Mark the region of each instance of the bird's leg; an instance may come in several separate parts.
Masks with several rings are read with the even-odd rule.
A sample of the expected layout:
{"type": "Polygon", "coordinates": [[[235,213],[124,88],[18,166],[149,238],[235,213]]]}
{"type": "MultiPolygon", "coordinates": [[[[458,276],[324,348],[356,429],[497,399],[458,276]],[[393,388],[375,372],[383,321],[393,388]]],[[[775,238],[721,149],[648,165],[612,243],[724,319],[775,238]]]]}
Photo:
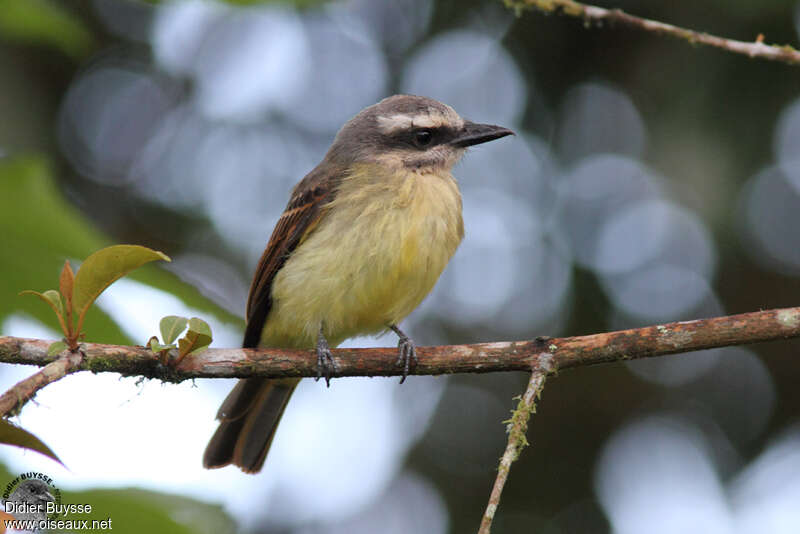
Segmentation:
{"type": "Polygon", "coordinates": [[[389,328],[395,332],[399,336],[398,345],[398,359],[395,365],[403,366],[403,373],[400,384],[404,382],[408,375],[411,362],[413,360],[414,364],[418,365],[418,359],[416,353],[416,347],[412,340],[396,325],[390,325],[389,328]]]}
{"type": "Polygon", "coordinates": [[[338,368],[330,350],[327,340],[324,336],[323,331],[323,325],[321,325],[317,339],[316,347],[317,359],[317,375],[316,380],[324,376],[326,382],[326,386],[330,387],[330,380],[332,375],[338,372],[338,368]]]}

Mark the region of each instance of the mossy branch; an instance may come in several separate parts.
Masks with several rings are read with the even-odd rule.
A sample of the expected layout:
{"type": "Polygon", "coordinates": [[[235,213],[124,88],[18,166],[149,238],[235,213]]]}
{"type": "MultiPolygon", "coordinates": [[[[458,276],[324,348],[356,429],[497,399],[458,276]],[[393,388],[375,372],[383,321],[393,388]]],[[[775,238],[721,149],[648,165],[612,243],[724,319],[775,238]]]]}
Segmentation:
{"type": "Polygon", "coordinates": [[[512,416],[509,420],[504,422],[508,425],[507,430],[509,435],[506,449],[500,461],[497,474],[484,515],[481,522],[478,534],[489,534],[494,517],[512,463],[517,460],[522,449],[528,445],[527,434],[528,422],[532,414],[536,412],[536,402],[541,396],[547,376],[552,370],[552,362],[550,358],[542,358],[531,374],[526,391],[519,399],[517,408],[512,412],[512,416]]]}
{"type": "MultiPolygon", "coordinates": [[[[705,319],[669,323],[641,328],[582,336],[460,345],[417,347],[419,363],[411,369],[411,374],[430,375],[508,371],[529,371],[536,368],[542,358],[552,358],[551,374],[569,368],[713,348],[800,337],[800,306],[705,319]]],[[[119,373],[125,376],[138,376],[176,382],[192,378],[315,377],[317,357],[315,351],[270,348],[256,349],[232,348],[228,349],[212,348],[165,366],[157,354],[145,347],[84,343],[79,346],[84,357],[75,370],[119,373]]],[[[401,376],[404,369],[395,366],[397,348],[341,348],[331,350],[338,369],[336,376],[401,376]]],[[[0,362],[44,366],[59,359],[59,355],[48,355],[46,351],[51,341],[0,336],[0,362]]],[[[177,350],[169,353],[172,363],[177,357],[177,350]]]]}

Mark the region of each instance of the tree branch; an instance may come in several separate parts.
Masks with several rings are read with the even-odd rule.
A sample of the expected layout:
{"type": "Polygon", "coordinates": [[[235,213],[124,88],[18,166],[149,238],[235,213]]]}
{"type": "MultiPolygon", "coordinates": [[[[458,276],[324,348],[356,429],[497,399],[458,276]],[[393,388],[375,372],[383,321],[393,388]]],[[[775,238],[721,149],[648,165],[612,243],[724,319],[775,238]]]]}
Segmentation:
{"type": "Polygon", "coordinates": [[[546,13],[555,12],[583,19],[585,23],[617,25],[637,29],[684,40],[693,45],[704,45],[755,58],[784,62],[793,65],[800,65],[800,52],[788,45],[768,45],[763,43],[763,36],[759,35],[754,42],[746,42],[719,37],[628,14],[618,9],[607,9],[570,0],[504,0],[506,5],[518,12],[527,9],[537,9],[546,13]]]}
{"type": "MultiPolygon", "coordinates": [[[[528,421],[547,376],[574,367],[642,358],[721,347],[800,337],[800,306],[699,320],[676,322],[654,326],[585,336],[557,338],[538,338],[532,341],[502,342],[416,348],[419,362],[410,372],[417,375],[526,370],[532,373],[527,389],[509,423],[509,438],[478,534],[488,534],[511,466],[527,442],[525,436],[528,421]]],[[[129,376],[140,376],[178,382],[189,378],[300,377],[316,376],[316,355],[314,351],[278,349],[209,349],[198,355],[187,357],[175,365],[163,366],[159,356],[146,348],[98,344],[82,344],[78,353],[65,352],[58,357],[47,355],[50,341],[0,336],[0,362],[46,366],[41,370],[0,396],[0,417],[17,410],[41,388],[69,373],[84,370],[95,372],[114,372],[129,376]]],[[[332,351],[338,369],[337,376],[389,376],[402,374],[403,370],[395,365],[396,348],[366,348],[362,349],[336,349],[332,351]]],[[[177,354],[172,350],[171,359],[175,361],[177,354]]]]}
{"type": "MultiPolygon", "coordinates": [[[[795,307],[698,320],[669,323],[655,326],[583,336],[462,345],[418,347],[419,363],[410,372],[417,375],[433,375],[472,372],[529,371],[537,366],[542,357],[552,358],[552,373],[574,367],[782,339],[800,337],[800,307],[795,307]]],[[[161,365],[157,356],[147,348],[89,343],[80,345],[85,358],[71,371],[114,372],[127,376],[140,376],[178,382],[190,378],[315,377],[317,356],[314,351],[282,349],[209,349],[200,354],[187,357],[175,367],[161,365]]],[[[335,376],[400,376],[403,369],[395,366],[396,348],[332,349],[339,372],[335,376]]],[[[50,341],[10,337],[0,337],[0,362],[43,366],[57,360],[59,356],[47,356],[50,341]]]]}
{"type": "Polygon", "coordinates": [[[73,353],[69,351],[65,351],[64,355],[49,363],[32,375],[17,383],[0,397],[0,416],[4,417],[18,413],[21,409],[39,390],[71,373],[79,371],[82,358],[80,352],[73,353]]]}
{"type": "Polygon", "coordinates": [[[489,501],[480,525],[478,534],[490,534],[492,522],[499,503],[502,492],[510,470],[511,464],[516,461],[522,449],[529,444],[526,437],[528,421],[532,413],[535,413],[535,404],[543,389],[547,375],[551,371],[551,361],[547,358],[541,358],[539,366],[532,371],[526,391],[521,397],[517,408],[513,413],[512,417],[508,422],[508,432],[509,436],[507,446],[501,459],[496,478],[490,496],[489,501]]]}

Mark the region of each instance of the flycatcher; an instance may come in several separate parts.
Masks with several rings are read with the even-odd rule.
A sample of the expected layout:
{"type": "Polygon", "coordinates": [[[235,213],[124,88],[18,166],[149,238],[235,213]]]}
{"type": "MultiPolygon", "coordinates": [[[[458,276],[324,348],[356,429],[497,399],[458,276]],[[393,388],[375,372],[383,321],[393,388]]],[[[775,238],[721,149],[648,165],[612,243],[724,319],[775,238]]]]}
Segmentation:
{"type": "MultiPolygon", "coordinates": [[[[415,344],[397,326],[431,290],[463,237],[462,199],[451,169],[468,147],[513,134],[512,130],[494,125],[478,124],[462,119],[451,107],[429,98],[397,94],[363,110],[341,127],[323,161],[297,184],[258,264],[248,298],[244,347],[316,348],[319,375],[328,381],[337,368],[329,349],[353,336],[379,333],[391,329],[399,336],[397,365],[403,366],[403,382],[413,360],[416,364],[415,344]]],[[[282,413],[299,379],[240,379],[218,411],[219,426],[206,448],[203,465],[210,469],[232,464],[251,474],[261,470],[282,413]]]]}

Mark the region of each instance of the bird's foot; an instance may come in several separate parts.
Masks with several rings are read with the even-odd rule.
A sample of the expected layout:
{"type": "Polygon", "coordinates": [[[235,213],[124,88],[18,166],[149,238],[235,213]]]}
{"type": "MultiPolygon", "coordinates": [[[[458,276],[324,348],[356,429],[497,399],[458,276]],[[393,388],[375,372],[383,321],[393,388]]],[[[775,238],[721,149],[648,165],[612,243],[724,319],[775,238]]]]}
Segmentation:
{"type": "Polygon", "coordinates": [[[399,336],[398,345],[398,359],[395,365],[403,367],[403,373],[400,384],[404,382],[408,375],[411,363],[413,359],[414,365],[418,365],[418,358],[416,352],[416,347],[413,341],[401,330],[395,325],[390,325],[390,329],[394,331],[399,336]]]}
{"type": "Polygon", "coordinates": [[[323,334],[322,328],[321,326],[317,339],[316,349],[317,357],[317,376],[315,380],[317,381],[324,376],[327,388],[330,386],[330,380],[333,375],[338,372],[338,367],[334,359],[326,339],[323,334]]]}

